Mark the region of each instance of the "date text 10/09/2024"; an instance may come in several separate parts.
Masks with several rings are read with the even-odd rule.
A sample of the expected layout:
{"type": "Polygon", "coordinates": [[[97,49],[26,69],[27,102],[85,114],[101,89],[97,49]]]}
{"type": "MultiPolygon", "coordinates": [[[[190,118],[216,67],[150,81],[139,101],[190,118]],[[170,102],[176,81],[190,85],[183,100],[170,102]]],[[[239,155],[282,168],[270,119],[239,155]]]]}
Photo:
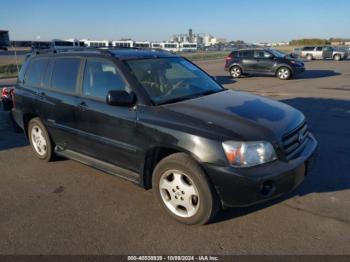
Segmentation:
{"type": "Polygon", "coordinates": [[[127,257],[128,261],[219,261],[219,258],[216,256],[201,255],[199,256],[129,256],[127,257]]]}

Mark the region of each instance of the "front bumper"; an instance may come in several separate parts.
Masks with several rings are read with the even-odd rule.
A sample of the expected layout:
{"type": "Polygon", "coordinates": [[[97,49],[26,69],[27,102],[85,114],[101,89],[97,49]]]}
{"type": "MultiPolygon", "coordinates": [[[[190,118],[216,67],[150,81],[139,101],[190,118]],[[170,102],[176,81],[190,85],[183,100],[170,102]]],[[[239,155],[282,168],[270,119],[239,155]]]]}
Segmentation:
{"type": "Polygon", "coordinates": [[[293,74],[295,75],[305,72],[305,67],[294,67],[293,70],[293,74]]]}
{"type": "Polygon", "coordinates": [[[221,200],[223,206],[229,206],[234,207],[247,206],[275,198],[292,191],[301,183],[311,167],[313,162],[313,158],[317,147],[317,141],[310,133],[309,140],[297,157],[287,162],[277,160],[269,163],[254,167],[246,168],[237,168],[225,166],[216,166],[205,163],[204,168],[214,185],[215,189],[221,200]]]}

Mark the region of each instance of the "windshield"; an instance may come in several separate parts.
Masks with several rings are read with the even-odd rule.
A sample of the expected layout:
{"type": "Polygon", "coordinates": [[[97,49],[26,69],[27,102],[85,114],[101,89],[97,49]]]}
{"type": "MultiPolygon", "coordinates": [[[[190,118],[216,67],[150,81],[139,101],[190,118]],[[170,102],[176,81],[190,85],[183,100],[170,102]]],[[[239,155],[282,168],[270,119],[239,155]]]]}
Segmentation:
{"type": "Polygon", "coordinates": [[[269,49],[269,50],[275,57],[282,58],[286,56],[286,54],[278,50],[274,49],[269,49]]]}
{"type": "Polygon", "coordinates": [[[158,105],[161,104],[174,102],[189,99],[222,91],[224,89],[210,77],[197,67],[183,58],[177,57],[170,58],[141,59],[131,60],[126,60],[125,62],[138,81],[145,89],[153,102],[158,105]]]}

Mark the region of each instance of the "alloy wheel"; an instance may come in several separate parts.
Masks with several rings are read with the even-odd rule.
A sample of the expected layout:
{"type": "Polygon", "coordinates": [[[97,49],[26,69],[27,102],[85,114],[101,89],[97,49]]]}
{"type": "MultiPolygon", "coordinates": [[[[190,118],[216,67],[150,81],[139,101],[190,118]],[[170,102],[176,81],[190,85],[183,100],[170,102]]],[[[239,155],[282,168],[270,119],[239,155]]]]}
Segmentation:
{"type": "Polygon", "coordinates": [[[31,139],[33,146],[35,150],[40,156],[44,156],[47,152],[47,142],[43,133],[43,130],[37,125],[33,125],[31,131],[31,139]]]}
{"type": "Polygon", "coordinates": [[[200,203],[200,199],[199,195],[198,190],[192,179],[184,173],[178,170],[168,170],[161,175],[159,186],[160,194],[163,201],[167,208],[174,214],[178,216],[186,218],[194,216],[198,212],[200,203]]]}

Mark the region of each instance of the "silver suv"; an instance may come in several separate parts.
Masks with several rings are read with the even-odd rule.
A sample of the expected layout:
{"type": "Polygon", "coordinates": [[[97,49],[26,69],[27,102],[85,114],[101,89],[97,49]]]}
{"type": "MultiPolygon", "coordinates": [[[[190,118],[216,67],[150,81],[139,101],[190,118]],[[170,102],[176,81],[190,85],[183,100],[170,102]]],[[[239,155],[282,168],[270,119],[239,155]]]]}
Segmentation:
{"type": "Polygon", "coordinates": [[[302,50],[300,56],[300,57],[305,58],[308,60],[319,59],[333,59],[338,61],[346,58],[348,54],[348,53],[343,51],[337,50],[330,46],[305,46],[302,50]]]}

